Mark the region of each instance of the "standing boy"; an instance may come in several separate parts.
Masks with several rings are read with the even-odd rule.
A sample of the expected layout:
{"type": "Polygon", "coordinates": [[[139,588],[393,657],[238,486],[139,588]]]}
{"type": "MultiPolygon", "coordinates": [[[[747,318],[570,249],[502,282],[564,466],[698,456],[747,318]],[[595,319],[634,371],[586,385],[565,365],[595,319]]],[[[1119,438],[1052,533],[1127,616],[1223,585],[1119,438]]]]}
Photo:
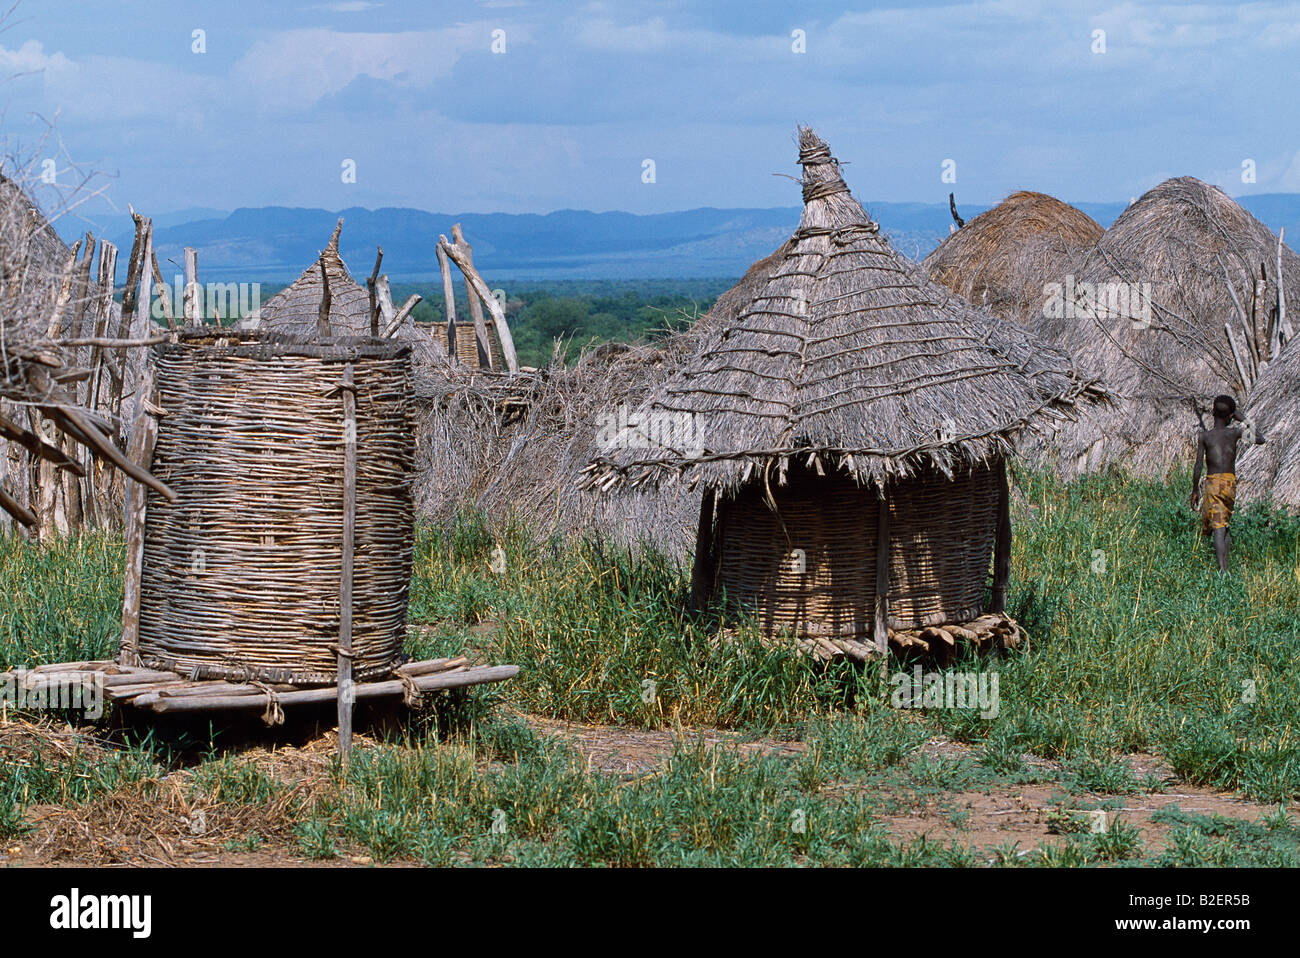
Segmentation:
{"type": "Polygon", "coordinates": [[[1203,467],[1206,471],[1205,491],[1201,508],[1203,534],[1212,536],[1220,571],[1226,573],[1228,569],[1228,555],[1231,543],[1229,526],[1235,502],[1236,485],[1235,464],[1237,443],[1246,431],[1253,431],[1255,443],[1264,443],[1264,437],[1260,431],[1246,422],[1237,412],[1235,400],[1229,395],[1218,395],[1213,402],[1214,427],[1199,431],[1190,505],[1197,510],[1197,491],[1203,467]],[[1242,423],[1245,429],[1229,425],[1234,421],[1242,423]]]}

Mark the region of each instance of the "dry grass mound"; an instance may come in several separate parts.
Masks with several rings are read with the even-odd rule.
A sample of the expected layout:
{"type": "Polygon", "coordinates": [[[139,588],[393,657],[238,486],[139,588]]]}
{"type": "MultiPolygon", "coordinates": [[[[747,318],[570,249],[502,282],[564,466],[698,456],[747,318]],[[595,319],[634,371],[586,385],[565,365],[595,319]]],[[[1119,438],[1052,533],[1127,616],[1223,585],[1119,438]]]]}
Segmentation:
{"type": "MultiPolygon", "coordinates": [[[[1271,352],[1278,298],[1278,237],[1219,189],[1189,176],[1165,181],[1133,203],[1064,278],[1055,310],[1049,302],[1034,329],[1041,337],[1073,353],[1085,374],[1099,378],[1118,400],[1111,408],[1095,409],[1034,450],[1068,477],[1122,461],[1139,474],[1157,475],[1193,455],[1198,406],[1204,411],[1214,395],[1227,392],[1243,402],[1271,352]]],[[[1285,288],[1300,291],[1300,258],[1284,246],[1281,255],[1285,288]]]]}
{"type": "Polygon", "coordinates": [[[1032,328],[1043,306],[1043,287],[1048,282],[1060,282],[1069,265],[1099,240],[1105,230],[1087,214],[1049,195],[1030,191],[1018,191],[948,236],[922,263],[931,278],[973,303],[987,307],[1000,317],[1032,328]]]}

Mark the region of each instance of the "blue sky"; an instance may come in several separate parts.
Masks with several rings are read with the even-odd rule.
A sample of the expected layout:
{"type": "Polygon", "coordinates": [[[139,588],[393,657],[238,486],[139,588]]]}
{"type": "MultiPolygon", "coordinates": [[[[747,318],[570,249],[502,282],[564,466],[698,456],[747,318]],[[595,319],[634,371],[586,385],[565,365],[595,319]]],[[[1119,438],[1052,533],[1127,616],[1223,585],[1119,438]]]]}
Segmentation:
{"type": "Polygon", "coordinates": [[[773,173],[795,174],[793,126],[811,122],[845,162],[849,184],[863,199],[940,201],[954,188],[961,203],[990,203],[1018,188],[1040,189],[1073,201],[1128,199],[1172,175],[1193,174],[1232,192],[1300,192],[1300,138],[1292,98],[1300,82],[1300,5],[1292,3],[1044,3],[1016,0],[964,3],[554,2],[519,0],[163,3],[24,0],[0,36],[0,103],[8,150],[37,150],[41,116],[52,120],[68,156],[82,168],[105,171],[110,202],[156,214],[192,207],[289,206],[409,206],[438,211],[544,212],[564,208],[656,212],[703,206],[797,206],[797,186],[773,173]],[[956,185],[940,181],[946,159],[956,162],[956,185]],[[1255,161],[1256,183],[1241,182],[1244,160],[1255,161]],[[341,182],[345,160],[356,162],[356,183],[341,182]],[[204,30],[206,53],[193,53],[194,30],[204,30]],[[645,159],[655,162],[655,183],[641,181],[645,159]],[[793,31],[804,31],[806,52],[794,52],[793,31]],[[505,53],[491,51],[497,30],[504,31],[505,53]],[[1096,30],[1105,30],[1105,53],[1094,52],[1096,30]]]}

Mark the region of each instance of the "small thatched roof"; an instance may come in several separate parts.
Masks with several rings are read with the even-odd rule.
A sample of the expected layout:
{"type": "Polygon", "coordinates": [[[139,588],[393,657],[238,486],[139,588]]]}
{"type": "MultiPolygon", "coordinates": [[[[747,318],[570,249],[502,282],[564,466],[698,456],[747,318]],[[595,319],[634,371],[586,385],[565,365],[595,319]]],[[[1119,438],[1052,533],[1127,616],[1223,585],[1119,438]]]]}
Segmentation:
{"type": "Polygon", "coordinates": [[[1044,283],[1060,282],[1070,263],[1098,241],[1104,230],[1095,220],[1076,208],[1049,195],[1030,191],[1018,191],[949,235],[922,263],[931,278],[973,303],[989,307],[997,315],[1032,328],[1034,316],[1041,315],[1044,283]]]}
{"type": "MultiPolygon", "coordinates": [[[[1270,315],[1277,305],[1278,237],[1222,191],[1190,176],[1162,182],[1131,205],[1059,282],[1076,291],[1076,305],[1055,315],[1038,314],[1037,334],[1074,355],[1085,374],[1098,378],[1119,400],[1114,406],[1093,410],[1063,430],[1042,451],[1067,475],[1099,469],[1120,461],[1142,474],[1160,474],[1176,461],[1188,459],[1197,424],[1192,401],[1204,408],[1215,394],[1230,393],[1243,402],[1260,362],[1267,362],[1270,315]],[[1232,326],[1245,376],[1240,372],[1224,324],[1232,326]],[[1117,306],[1110,293],[1128,293],[1129,307],[1117,306]],[[1097,291],[1091,299],[1078,293],[1081,288],[1097,291]]],[[[1285,246],[1281,254],[1287,289],[1300,290],[1300,258],[1285,246]]]]}
{"type": "Polygon", "coordinates": [[[1048,424],[1097,394],[1092,383],[1077,374],[1067,356],[984,310],[969,305],[926,277],[921,267],[895,252],[848,190],[827,145],[806,127],[799,132],[805,206],[799,227],[779,258],[729,318],[733,298],[726,298],[716,326],[705,331],[698,349],[638,409],[639,422],[620,432],[592,462],[584,482],[604,488],[623,480],[635,485],[671,477],[731,490],[775,466],[778,480],[792,460],[827,469],[844,469],[859,482],[879,482],[934,466],[943,472],[1006,455],[1023,429],[1048,424]],[[680,423],[685,416],[699,449],[654,440],[666,432],[655,423],[680,423]],[[640,423],[652,424],[650,438],[640,423]]]}
{"type": "Polygon", "coordinates": [[[339,253],[338,242],[343,222],[340,218],[329,242],[320,259],[311,265],[289,286],[275,295],[260,307],[261,328],[297,337],[315,337],[318,331],[318,318],[323,292],[321,269],[322,261],[329,283],[330,299],[329,322],[334,336],[370,336],[369,294],[367,290],[353,279],[339,253]]]}
{"type": "Polygon", "coordinates": [[[1251,392],[1244,415],[1263,431],[1266,442],[1244,450],[1238,464],[1241,487],[1240,495],[1244,502],[1270,498],[1276,505],[1300,512],[1300,336],[1289,342],[1277,359],[1270,363],[1251,392]]]}
{"type": "MultiPolygon", "coordinates": [[[[354,280],[339,253],[338,245],[343,221],[340,217],[325,250],[321,252],[319,259],[305,270],[294,283],[282,290],[260,307],[258,328],[296,338],[315,339],[318,334],[318,318],[324,289],[321,272],[322,261],[329,284],[330,301],[329,318],[332,337],[349,336],[368,337],[371,333],[369,291],[354,280]]],[[[429,331],[420,329],[409,318],[392,335],[393,339],[409,341],[413,348],[413,360],[417,366],[447,363],[446,348],[436,341],[429,331]]]]}

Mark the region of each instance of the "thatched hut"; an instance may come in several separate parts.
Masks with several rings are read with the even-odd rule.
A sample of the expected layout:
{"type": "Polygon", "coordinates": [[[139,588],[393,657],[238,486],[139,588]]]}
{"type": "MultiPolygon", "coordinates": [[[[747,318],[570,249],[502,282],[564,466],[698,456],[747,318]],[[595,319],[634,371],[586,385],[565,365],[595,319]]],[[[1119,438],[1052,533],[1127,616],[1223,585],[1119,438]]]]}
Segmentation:
{"type": "Polygon", "coordinates": [[[1189,176],[1166,181],[1133,202],[1047,298],[1034,330],[1040,337],[1074,354],[1083,372],[1099,379],[1118,399],[1110,408],[1095,409],[1032,452],[1056,464],[1066,477],[1121,462],[1140,474],[1160,475],[1173,463],[1192,459],[1197,406],[1204,408],[1215,394],[1232,393],[1241,403],[1287,335],[1278,313],[1280,267],[1285,288],[1300,289],[1300,259],[1272,232],[1219,189],[1189,176]]]}
{"type": "Polygon", "coordinates": [[[1032,328],[1044,305],[1043,286],[1051,282],[1062,282],[1072,263],[1100,239],[1105,230],[1087,214],[1049,195],[1030,191],[1018,191],[949,235],[922,263],[931,278],[973,303],[985,306],[1001,317],[1032,328]]]}
{"type": "Polygon", "coordinates": [[[1008,579],[1010,530],[1006,462],[1022,432],[1070,415],[1075,405],[1099,397],[1094,384],[1078,374],[1066,355],[927,279],[921,267],[895,252],[849,191],[826,144],[806,127],[799,134],[805,206],[797,232],[744,294],[744,302],[702,335],[697,347],[637,410],[636,418],[593,459],[582,482],[598,489],[679,483],[703,488],[695,558],[696,601],[724,591],[729,602],[756,610],[766,630],[833,640],[870,638],[878,650],[884,648],[888,631],[968,621],[979,616],[996,543],[993,609],[1001,611],[1008,579]]]}
{"type": "Polygon", "coordinates": [[[1245,448],[1239,461],[1240,497],[1244,502],[1269,499],[1278,506],[1300,512],[1300,338],[1293,338],[1262,374],[1249,396],[1245,416],[1262,429],[1267,442],[1245,448]]]}

